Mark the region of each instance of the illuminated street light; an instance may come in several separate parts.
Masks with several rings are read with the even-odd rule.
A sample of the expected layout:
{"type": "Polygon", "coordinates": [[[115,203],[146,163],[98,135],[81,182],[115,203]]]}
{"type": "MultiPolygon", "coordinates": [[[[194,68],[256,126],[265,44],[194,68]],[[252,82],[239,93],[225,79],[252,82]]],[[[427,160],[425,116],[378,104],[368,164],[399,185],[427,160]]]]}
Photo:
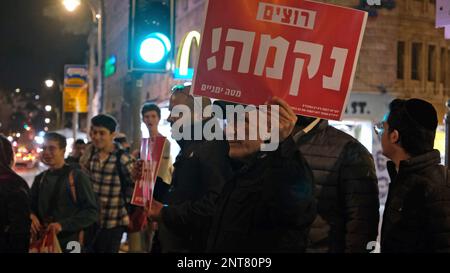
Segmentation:
{"type": "Polygon", "coordinates": [[[18,138],[20,138],[21,134],[19,133],[17,133],[16,136],[18,138]]]}
{"type": "Polygon", "coordinates": [[[63,4],[68,11],[71,12],[75,11],[78,7],[80,4],[80,0],[64,0],[63,3],[63,4]]]}
{"type": "Polygon", "coordinates": [[[45,108],[46,112],[50,112],[52,110],[52,106],[50,105],[46,105],[45,108]]]}
{"type": "Polygon", "coordinates": [[[45,118],[45,123],[48,124],[51,122],[50,118],[45,118]]]}
{"type": "Polygon", "coordinates": [[[35,97],[35,100],[39,100],[40,98],[39,94],[38,96],[37,94],[35,97]]]}
{"type": "Polygon", "coordinates": [[[18,88],[14,91],[17,93],[20,93],[21,90],[18,88]]]}
{"type": "Polygon", "coordinates": [[[45,81],[45,85],[49,88],[53,87],[54,85],[54,81],[50,79],[49,79],[45,81]]]}
{"type": "MultiPolygon", "coordinates": [[[[92,17],[92,22],[97,26],[96,30],[97,36],[97,40],[96,44],[97,48],[97,64],[103,64],[103,53],[104,49],[103,34],[103,14],[102,1],[92,1],[90,0],[81,2],[81,0],[60,0],[65,7],[69,12],[73,12],[82,4],[87,5],[91,11],[92,17]]],[[[89,97],[95,97],[94,85],[93,83],[95,78],[97,79],[97,91],[100,96],[101,100],[100,111],[103,107],[103,69],[102,65],[97,65],[96,72],[97,78],[93,69],[90,70],[89,75],[89,82],[90,80],[89,89],[89,97]]],[[[88,121],[92,115],[94,110],[94,106],[90,105],[88,113],[88,121]]],[[[92,47],[95,45],[90,45],[90,52],[94,52],[96,50],[92,47]]],[[[92,56],[94,59],[95,52],[92,56]]],[[[93,63],[91,59],[90,63],[93,63]]]]}

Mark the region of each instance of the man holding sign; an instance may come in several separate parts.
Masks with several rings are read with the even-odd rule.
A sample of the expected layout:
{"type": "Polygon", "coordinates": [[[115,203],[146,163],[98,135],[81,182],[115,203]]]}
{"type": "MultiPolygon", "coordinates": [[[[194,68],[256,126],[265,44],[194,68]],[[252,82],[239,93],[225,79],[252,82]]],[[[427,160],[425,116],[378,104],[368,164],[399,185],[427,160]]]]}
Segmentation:
{"type": "Polygon", "coordinates": [[[363,11],[310,1],[268,0],[263,1],[209,0],[205,19],[199,60],[193,88],[194,94],[244,104],[260,105],[276,96],[287,102],[294,113],[300,116],[294,132],[298,149],[312,165],[316,175],[320,170],[319,166],[325,165],[326,175],[318,175],[320,188],[316,192],[319,214],[315,223],[321,228],[313,228],[309,239],[314,241],[311,251],[328,252],[363,252],[370,240],[376,240],[378,221],[378,194],[373,159],[360,143],[348,136],[331,129],[325,120],[341,120],[345,110],[345,106],[351,90],[368,13],[363,11]],[[303,136],[304,127],[316,128],[310,135],[303,136]],[[239,16],[229,20],[228,15],[233,13],[239,9],[239,16]],[[328,152],[333,153],[329,160],[322,159],[328,152]],[[309,120],[305,116],[318,118],[309,120]],[[330,194],[332,199],[324,201],[330,194]]]}
{"type": "Polygon", "coordinates": [[[197,102],[201,101],[201,113],[203,113],[203,107],[211,103],[208,98],[194,98],[190,93],[190,86],[180,85],[173,88],[169,106],[171,113],[168,119],[172,126],[172,135],[179,143],[181,150],[174,164],[174,171],[170,190],[167,196],[167,201],[164,205],[154,200],[151,207],[150,218],[158,222],[162,253],[197,253],[205,251],[212,218],[216,210],[216,202],[229,175],[228,146],[224,140],[207,140],[202,134],[197,139],[194,133],[198,130],[203,131],[204,125],[213,119],[209,117],[204,118],[196,115],[194,109],[198,107],[197,102]],[[179,108],[188,110],[191,114],[178,112],[179,108]],[[191,126],[179,126],[183,121],[187,121],[191,126]],[[177,132],[182,134],[187,137],[176,137],[177,132]]]}

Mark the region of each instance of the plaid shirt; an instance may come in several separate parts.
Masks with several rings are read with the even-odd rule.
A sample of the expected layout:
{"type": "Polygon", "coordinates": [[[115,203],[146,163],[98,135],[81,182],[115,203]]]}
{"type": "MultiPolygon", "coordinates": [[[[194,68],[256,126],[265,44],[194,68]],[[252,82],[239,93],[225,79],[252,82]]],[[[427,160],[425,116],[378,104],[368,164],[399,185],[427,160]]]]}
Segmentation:
{"type": "MultiPolygon", "coordinates": [[[[108,158],[103,162],[100,161],[98,152],[94,149],[91,160],[86,163],[93,186],[93,191],[97,194],[100,205],[100,227],[109,229],[120,226],[128,226],[129,222],[129,219],[121,189],[120,177],[116,167],[118,147],[116,146],[115,150],[109,154],[108,158]]],[[[120,164],[125,167],[123,169],[124,175],[130,176],[134,159],[129,154],[123,153],[120,159],[120,164]]],[[[124,191],[132,193],[133,189],[127,189],[124,191]]],[[[131,197],[128,195],[127,199],[131,197]]]]}

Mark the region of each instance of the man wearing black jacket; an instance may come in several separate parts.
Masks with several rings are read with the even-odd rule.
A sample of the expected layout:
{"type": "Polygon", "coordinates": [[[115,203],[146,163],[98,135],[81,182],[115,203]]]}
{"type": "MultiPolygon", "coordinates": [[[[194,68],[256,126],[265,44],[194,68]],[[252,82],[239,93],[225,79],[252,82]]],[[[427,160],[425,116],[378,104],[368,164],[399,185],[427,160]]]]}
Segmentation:
{"type": "Polygon", "coordinates": [[[388,162],[388,171],[391,178],[387,200],[384,212],[381,235],[381,252],[388,253],[397,252],[427,253],[444,252],[450,252],[450,180],[447,169],[440,164],[440,154],[438,150],[433,150],[435,134],[438,123],[436,109],[429,103],[419,99],[413,99],[405,100],[397,99],[390,103],[390,111],[386,119],[376,127],[378,133],[381,137],[382,149],[385,156],[392,160],[388,162]]]}
{"type": "Polygon", "coordinates": [[[30,196],[29,187],[23,179],[11,169],[14,164],[14,154],[12,145],[6,137],[0,134],[0,253],[27,253],[29,248],[31,219],[30,221],[30,196]]]}
{"type": "MultiPolygon", "coordinates": [[[[311,171],[301,154],[296,148],[291,134],[297,119],[291,108],[282,100],[274,97],[270,103],[280,107],[279,116],[279,126],[273,126],[279,129],[279,147],[274,151],[263,151],[261,148],[263,136],[259,135],[257,139],[253,140],[248,136],[243,140],[235,139],[229,140],[230,146],[230,157],[232,158],[234,174],[224,187],[215,216],[208,241],[208,252],[233,253],[256,253],[289,252],[300,253],[305,251],[309,228],[315,216],[315,202],[313,196],[313,179],[311,171]]],[[[251,128],[260,132],[259,128],[249,120],[250,112],[245,117],[245,131],[250,132],[251,128]]],[[[240,126],[229,126],[234,128],[226,131],[235,134],[240,126]]]]}
{"type": "MultiPolygon", "coordinates": [[[[167,195],[167,201],[164,205],[154,200],[151,207],[150,218],[158,221],[160,240],[163,253],[193,253],[205,252],[206,243],[212,217],[215,213],[217,200],[227,179],[230,169],[228,157],[228,146],[225,140],[218,140],[194,139],[190,137],[178,140],[181,150],[174,164],[174,170],[170,189],[167,195]]],[[[195,101],[193,96],[189,94],[190,87],[182,85],[173,87],[169,107],[172,113],[168,119],[174,131],[174,124],[182,118],[190,119],[192,123],[191,128],[180,128],[185,132],[190,129],[193,133],[197,125],[203,132],[203,126],[210,119],[202,119],[194,115],[195,101]],[[191,116],[176,117],[172,114],[175,107],[188,107],[192,114],[191,116]]],[[[203,108],[208,103],[209,99],[202,98],[203,108]]]]}

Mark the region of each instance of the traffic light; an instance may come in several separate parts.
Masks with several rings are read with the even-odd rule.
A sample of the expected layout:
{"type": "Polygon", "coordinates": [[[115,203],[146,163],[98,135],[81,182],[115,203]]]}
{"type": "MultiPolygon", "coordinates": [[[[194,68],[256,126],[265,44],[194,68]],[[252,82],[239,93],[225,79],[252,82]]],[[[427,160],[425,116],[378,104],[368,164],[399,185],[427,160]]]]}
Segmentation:
{"type": "Polygon", "coordinates": [[[134,71],[160,73],[164,73],[170,68],[170,64],[173,54],[174,20],[174,0],[130,0],[129,45],[129,70],[134,71]]]}

